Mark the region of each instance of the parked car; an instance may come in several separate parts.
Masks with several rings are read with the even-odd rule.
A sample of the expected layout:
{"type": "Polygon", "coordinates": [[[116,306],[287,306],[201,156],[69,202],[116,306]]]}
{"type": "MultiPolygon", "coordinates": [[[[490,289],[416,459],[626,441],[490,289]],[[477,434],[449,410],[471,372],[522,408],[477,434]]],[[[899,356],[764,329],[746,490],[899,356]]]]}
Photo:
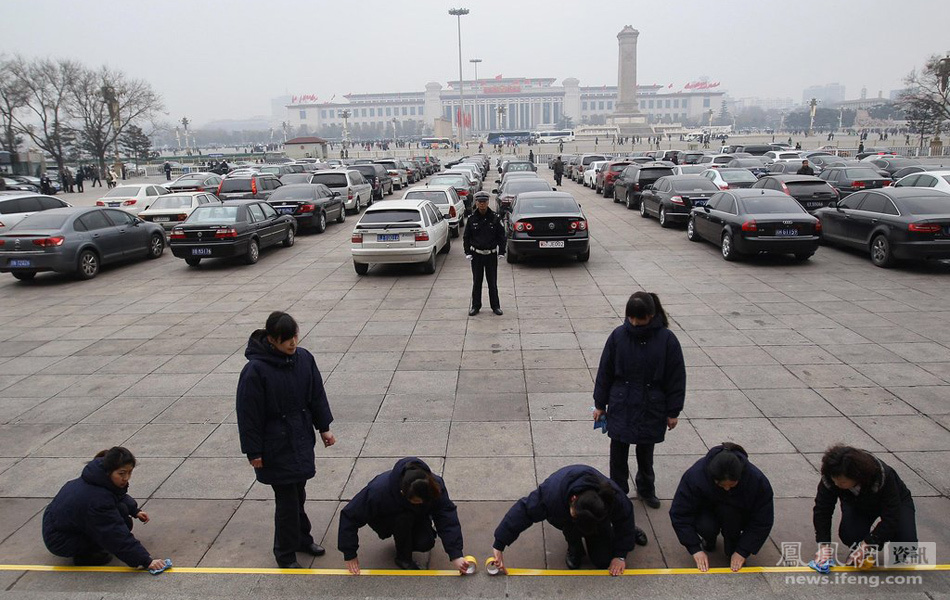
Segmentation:
{"type": "Polygon", "coordinates": [[[381,165],[373,163],[364,163],[351,165],[347,168],[354,170],[359,171],[367,182],[372,186],[372,200],[382,200],[384,196],[393,194],[394,183],[386,168],[381,165]]]}
{"type": "Polygon", "coordinates": [[[723,167],[736,158],[733,154],[706,154],[701,157],[697,163],[705,166],[708,168],[718,168],[723,167]]]}
{"type": "Polygon", "coordinates": [[[768,169],[763,161],[758,158],[753,157],[751,158],[737,158],[726,164],[726,168],[741,168],[746,169],[753,173],[757,177],[761,177],[768,173],[768,169]]]}
{"type": "Polygon", "coordinates": [[[453,167],[442,172],[441,175],[443,176],[455,174],[456,175],[460,175],[465,178],[469,186],[472,195],[482,189],[482,183],[481,181],[472,169],[466,169],[458,167],[453,167]]]}
{"type": "Polygon", "coordinates": [[[788,176],[783,174],[764,177],[755,183],[751,188],[760,189],[768,189],[778,191],[791,196],[797,200],[807,212],[814,214],[817,209],[835,205],[839,199],[837,191],[826,182],[815,176],[793,174],[788,176]]]}
{"type": "Polygon", "coordinates": [[[501,175],[511,172],[536,172],[537,168],[535,164],[529,161],[515,160],[506,162],[501,171],[501,175]]]}
{"type": "Polygon", "coordinates": [[[222,180],[221,176],[214,173],[202,172],[184,174],[174,181],[162,186],[171,193],[180,192],[192,192],[190,191],[215,193],[222,180]]]}
{"type": "Polygon", "coordinates": [[[895,172],[903,168],[922,165],[921,161],[902,157],[894,157],[885,156],[878,158],[871,158],[868,162],[885,171],[889,177],[893,176],[895,172]]]}
{"type": "Polygon", "coordinates": [[[655,163],[648,163],[644,164],[632,164],[626,167],[614,181],[613,202],[624,202],[628,209],[638,208],[640,195],[646,188],[660,178],[674,174],[671,167],[655,163]]]}
{"type": "Polygon", "coordinates": [[[371,264],[404,264],[421,263],[426,274],[434,274],[436,267],[436,253],[449,253],[451,245],[448,221],[431,201],[424,199],[404,199],[375,204],[365,211],[354,229],[351,239],[351,253],[355,271],[360,275],[366,275],[371,264]]]}
{"type": "Polygon", "coordinates": [[[889,156],[897,158],[898,156],[890,148],[884,147],[866,147],[863,152],[858,153],[854,156],[858,160],[862,160],[869,157],[878,157],[889,156]]]}
{"type": "Polygon", "coordinates": [[[937,171],[923,172],[909,175],[900,179],[893,184],[894,187],[903,187],[930,188],[950,194],[950,170],[939,170],[937,171]]]}
{"type": "Polygon", "coordinates": [[[579,262],[586,262],[590,256],[590,242],[587,219],[580,206],[571,194],[564,192],[542,191],[519,194],[507,221],[507,237],[506,256],[507,262],[514,264],[525,258],[535,256],[575,256],[579,262]]]}
{"type": "Polygon", "coordinates": [[[279,178],[282,185],[305,184],[309,184],[314,173],[312,172],[306,172],[304,173],[293,173],[284,175],[279,178]]]}
{"type": "Polygon", "coordinates": [[[594,188],[596,193],[602,193],[605,198],[611,197],[613,193],[614,180],[621,174],[626,167],[634,163],[624,160],[613,160],[607,162],[597,174],[595,181],[594,188]]]}
{"type": "Polygon", "coordinates": [[[167,231],[171,230],[174,226],[186,220],[193,210],[199,206],[219,202],[218,198],[211,193],[203,192],[177,192],[158,197],[138,215],[142,220],[160,225],[167,231]]]}
{"type": "Polygon", "coordinates": [[[744,255],[760,253],[794,254],[797,260],[804,261],[811,257],[818,248],[822,228],[819,220],[805,211],[798,202],[789,196],[777,191],[761,189],[738,189],[719,192],[712,196],[705,206],[693,208],[687,223],[687,238],[691,241],[707,240],[720,246],[723,259],[733,261],[744,255]]]}
{"type": "Polygon", "coordinates": [[[830,167],[822,171],[819,176],[823,180],[827,181],[838,193],[842,198],[856,191],[886,187],[892,183],[890,179],[882,176],[870,164],[866,167],[830,167]]]}
{"type": "Polygon", "coordinates": [[[272,175],[278,178],[284,175],[295,173],[302,173],[304,168],[295,169],[293,164],[284,164],[278,165],[270,164],[268,165],[264,165],[259,168],[258,173],[272,175]]]}
{"type": "Polygon", "coordinates": [[[732,152],[740,153],[741,152],[747,153],[753,156],[762,156],[773,150],[770,144],[763,144],[755,145],[752,144],[748,145],[737,145],[732,152]]]}
{"type": "Polygon", "coordinates": [[[680,164],[685,165],[699,164],[703,156],[705,156],[705,153],[701,151],[687,151],[679,156],[679,160],[680,164]]]}
{"type": "Polygon", "coordinates": [[[950,258],[950,195],[940,191],[902,186],[897,188],[883,188],[853,193],[833,207],[821,209],[816,213],[822,224],[822,237],[825,242],[855,248],[869,252],[874,265],[887,268],[902,259],[922,260],[950,258]]]}
{"type": "Polygon", "coordinates": [[[96,201],[96,206],[103,207],[118,208],[131,214],[136,215],[159,196],[169,193],[165,187],[157,185],[146,185],[120,185],[106,192],[101,198],[96,201]]]}
{"type": "Polygon", "coordinates": [[[474,194],[472,183],[464,174],[458,173],[447,173],[443,171],[433,176],[427,183],[427,187],[451,186],[455,189],[457,194],[464,202],[467,216],[471,213],[474,194]]]}
{"type": "Polygon", "coordinates": [[[359,213],[363,206],[372,205],[372,187],[364,178],[360,171],[351,169],[337,169],[314,173],[311,178],[311,183],[318,183],[324,185],[334,192],[338,192],[347,209],[354,214],[359,213]]]}
{"type": "Polygon", "coordinates": [[[458,195],[454,187],[450,186],[427,186],[406,191],[403,196],[403,200],[429,200],[437,207],[448,224],[451,237],[459,237],[465,222],[465,203],[458,195]]]}
{"type": "Polygon", "coordinates": [[[590,163],[583,173],[583,180],[582,182],[585,187],[593,188],[595,187],[597,178],[601,170],[609,161],[605,160],[601,161],[594,161],[590,163]]]}
{"type": "Polygon", "coordinates": [[[261,173],[243,177],[227,177],[220,184],[216,195],[223,201],[254,199],[265,200],[277,189],[283,184],[275,175],[261,173]]]}
{"type": "Polygon", "coordinates": [[[28,192],[36,194],[40,192],[40,186],[34,184],[29,182],[19,180],[11,176],[4,175],[2,177],[6,191],[13,191],[28,192]]]}
{"type": "Polygon", "coordinates": [[[335,219],[339,223],[344,223],[346,219],[346,211],[343,196],[339,191],[333,191],[325,185],[317,183],[311,184],[287,184],[274,192],[266,201],[280,214],[293,216],[297,224],[297,229],[307,228],[318,233],[324,233],[329,218],[335,219]]]}
{"type": "Polygon", "coordinates": [[[762,157],[770,163],[778,162],[787,160],[800,161],[802,156],[800,151],[782,150],[779,151],[771,150],[764,153],[762,157]]]}
{"type": "MultiPolygon", "coordinates": [[[[805,159],[799,159],[797,160],[789,160],[772,163],[768,168],[767,174],[797,174],[797,172],[802,166],[805,159]]],[[[817,174],[822,169],[816,164],[812,164],[813,169],[817,174]]]]}
{"type": "Polygon", "coordinates": [[[19,280],[31,280],[40,272],[50,271],[75,274],[81,279],[91,279],[98,274],[102,265],[139,257],[157,258],[162,255],[165,245],[165,233],[161,226],[145,222],[123,210],[97,207],[67,207],[47,210],[32,214],[0,235],[0,272],[11,273],[19,280]]]}
{"type": "Polygon", "coordinates": [[[571,179],[577,183],[582,183],[584,173],[590,164],[596,161],[605,161],[609,159],[605,156],[600,154],[584,154],[578,157],[571,173],[571,179]]]}
{"type": "Polygon", "coordinates": [[[674,222],[685,223],[688,219],[692,208],[698,206],[704,206],[712,195],[719,191],[718,187],[708,179],[697,175],[673,175],[660,178],[653,185],[651,189],[646,190],[641,194],[639,208],[641,218],[656,215],[662,228],[670,227],[674,222]]]}
{"type": "Polygon", "coordinates": [[[685,165],[678,165],[672,168],[674,175],[698,175],[703,172],[707,168],[705,166],[696,164],[687,164],[685,165]]]}
{"type": "Polygon", "coordinates": [[[401,167],[401,162],[394,159],[375,160],[374,162],[384,167],[391,178],[396,189],[403,189],[408,186],[408,174],[405,169],[401,167]]]}
{"type": "Polygon", "coordinates": [[[699,175],[710,180],[718,186],[720,190],[743,188],[751,187],[758,179],[752,172],[747,169],[741,168],[722,168],[718,169],[707,169],[699,175]]]}
{"type": "Polygon", "coordinates": [[[552,191],[551,185],[546,181],[537,177],[519,177],[515,178],[509,178],[497,188],[492,191],[496,194],[496,200],[499,211],[503,214],[509,212],[519,194],[528,192],[543,191],[552,191]]]}
{"type": "Polygon", "coordinates": [[[0,196],[0,233],[14,226],[28,216],[35,213],[56,208],[62,208],[72,206],[68,203],[50,196],[40,195],[32,193],[7,193],[0,196]]]}
{"type": "Polygon", "coordinates": [[[266,202],[254,199],[230,201],[226,203],[200,206],[193,211],[186,221],[176,226],[171,232],[169,245],[175,257],[184,259],[189,266],[198,266],[202,259],[211,258],[243,256],[246,264],[258,263],[261,249],[280,243],[287,247],[295,244],[296,224],[292,216],[278,214],[276,210],[266,202]]]}

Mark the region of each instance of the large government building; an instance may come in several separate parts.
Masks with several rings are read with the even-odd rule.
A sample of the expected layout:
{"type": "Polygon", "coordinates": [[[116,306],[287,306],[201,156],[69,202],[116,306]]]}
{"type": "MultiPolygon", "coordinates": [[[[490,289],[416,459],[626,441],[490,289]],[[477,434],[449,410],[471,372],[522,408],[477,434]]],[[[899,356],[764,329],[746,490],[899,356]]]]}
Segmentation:
{"type": "MultiPolygon", "coordinates": [[[[464,82],[464,122],[466,129],[477,132],[552,129],[567,115],[576,126],[587,124],[601,124],[613,113],[617,95],[617,86],[584,87],[576,78],[563,79],[558,87],[554,78],[498,78],[464,82]]],[[[287,108],[287,123],[296,130],[305,124],[311,133],[343,126],[344,111],[349,111],[347,123],[351,136],[356,137],[365,134],[391,136],[393,131],[419,133],[433,126],[437,119],[444,119],[455,127],[461,114],[458,81],[450,81],[447,88],[436,82],[428,83],[424,92],[347,94],[344,102],[323,101],[312,95],[292,96],[287,108]]],[[[652,123],[698,123],[707,121],[710,110],[718,115],[724,94],[717,83],[701,81],[687,84],[677,89],[672,85],[639,85],[637,93],[640,109],[652,123]]]]}

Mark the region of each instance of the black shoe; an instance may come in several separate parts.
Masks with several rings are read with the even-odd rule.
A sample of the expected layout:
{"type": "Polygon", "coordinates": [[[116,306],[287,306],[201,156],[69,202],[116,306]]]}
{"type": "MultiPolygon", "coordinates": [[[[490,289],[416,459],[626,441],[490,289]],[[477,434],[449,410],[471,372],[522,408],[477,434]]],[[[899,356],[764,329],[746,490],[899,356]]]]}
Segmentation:
{"type": "Polygon", "coordinates": [[[322,556],[326,553],[325,548],[315,543],[311,543],[310,545],[304,547],[299,550],[300,552],[304,552],[316,557],[322,556]]]}
{"type": "Polygon", "coordinates": [[[303,567],[296,560],[289,563],[282,563],[278,562],[278,567],[284,569],[302,569],[303,567]]]}
{"type": "Polygon", "coordinates": [[[704,552],[711,552],[715,550],[717,541],[714,537],[711,541],[701,537],[701,547],[704,552]]]}
{"type": "Polygon", "coordinates": [[[658,509],[661,504],[660,500],[655,496],[641,496],[641,500],[649,507],[653,509],[658,509]]]}
{"type": "Polygon", "coordinates": [[[567,568],[571,570],[575,570],[580,569],[585,552],[582,547],[576,548],[569,547],[565,559],[567,568]]]}
{"type": "Polygon", "coordinates": [[[81,555],[74,557],[73,561],[75,566],[101,566],[111,562],[111,555],[106,551],[89,554],[81,555]]]}
{"type": "Polygon", "coordinates": [[[398,558],[398,556],[395,560],[396,566],[404,570],[423,570],[423,567],[410,558],[411,559],[398,558]]]}
{"type": "Polygon", "coordinates": [[[473,316],[477,315],[480,310],[479,308],[473,308],[469,310],[468,314],[469,316],[473,316]]]}
{"type": "Polygon", "coordinates": [[[635,529],[635,541],[636,545],[641,546],[646,546],[648,543],[648,539],[646,534],[641,528],[637,527],[635,529]]]}
{"type": "Polygon", "coordinates": [[[493,308],[493,312],[494,314],[499,316],[503,315],[503,310],[500,308],[493,308]]]}

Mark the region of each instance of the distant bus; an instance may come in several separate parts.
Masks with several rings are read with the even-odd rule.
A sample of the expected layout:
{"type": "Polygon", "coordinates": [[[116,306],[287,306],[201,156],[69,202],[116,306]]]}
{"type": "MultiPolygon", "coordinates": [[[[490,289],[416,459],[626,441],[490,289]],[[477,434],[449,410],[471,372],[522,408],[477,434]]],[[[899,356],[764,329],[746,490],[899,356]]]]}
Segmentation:
{"type": "Polygon", "coordinates": [[[556,131],[540,131],[535,133],[534,136],[539,143],[568,143],[574,141],[575,135],[573,130],[558,130],[556,131]]]}
{"type": "Polygon", "coordinates": [[[509,142],[528,143],[532,138],[532,133],[529,131],[493,131],[488,134],[487,139],[487,143],[494,145],[509,142]]]}
{"type": "Polygon", "coordinates": [[[453,147],[451,139],[443,137],[427,137],[425,138],[421,138],[419,143],[421,148],[442,149],[448,149],[453,147]]]}

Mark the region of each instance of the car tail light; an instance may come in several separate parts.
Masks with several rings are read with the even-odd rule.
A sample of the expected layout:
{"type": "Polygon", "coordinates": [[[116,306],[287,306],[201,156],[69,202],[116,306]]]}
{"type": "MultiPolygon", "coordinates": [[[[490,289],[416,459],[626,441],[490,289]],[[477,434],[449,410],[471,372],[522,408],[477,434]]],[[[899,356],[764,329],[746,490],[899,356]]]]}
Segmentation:
{"type": "Polygon", "coordinates": [[[123,206],[132,206],[136,204],[138,200],[132,199],[123,202],[123,206]]]}
{"type": "Polygon", "coordinates": [[[851,187],[856,188],[864,188],[866,184],[862,181],[854,181],[851,183],[851,187]]]}
{"type": "Polygon", "coordinates": [[[791,195],[789,190],[785,182],[781,182],[783,192],[788,195],[791,195]]]}
{"type": "Polygon", "coordinates": [[[97,201],[96,204],[96,206],[105,206],[105,203],[102,201],[97,201]]]}
{"type": "Polygon", "coordinates": [[[6,242],[5,240],[0,239],[0,247],[4,246],[6,242]]]}
{"type": "Polygon", "coordinates": [[[170,234],[169,237],[171,239],[185,239],[185,234],[183,230],[174,229],[170,234]]]}
{"type": "Polygon", "coordinates": [[[307,213],[314,212],[316,207],[315,204],[302,204],[304,205],[300,205],[299,210],[300,213],[307,213]]]}
{"type": "Polygon", "coordinates": [[[257,195],[257,188],[256,179],[252,177],[251,182],[251,191],[253,195],[257,195]]]}
{"type": "Polygon", "coordinates": [[[640,189],[640,184],[638,183],[633,183],[632,188],[635,191],[639,191],[640,189]]]}
{"type": "Polygon", "coordinates": [[[458,195],[464,197],[468,195],[468,190],[457,190],[458,195]]]}
{"type": "Polygon", "coordinates": [[[205,190],[203,187],[199,186],[198,185],[195,189],[195,191],[200,192],[204,192],[205,190]]]}
{"type": "Polygon", "coordinates": [[[814,226],[814,230],[817,234],[818,233],[822,231],[822,225],[820,220],[819,220],[815,222],[814,226]]]}
{"type": "Polygon", "coordinates": [[[216,194],[220,196],[220,195],[222,191],[223,183],[223,179],[219,184],[218,189],[217,187],[217,192],[216,194]]]}
{"type": "Polygon", "coordinates": [[[380,183],[378,176],[374,176],[373,181],[373,183],[374,187],[378,187],[380,183]]]}
{"type": "Polygon", "coordinates": [[[363,234],[359,232],[354,232],[351,237],[351,243],[358,244],[362,244],[363,240],[363,234]]]}
{"type": "Polygon", "coordinates": [[[61,236],[54,236],[56,237],[38,238],[32,240],[33,245],[43,247],[53,247],[60,246],[65,242],[65,238],[61,236]]]}
{"type": "Polygon", "coordinates": [[[178,221],[184,221],[187,219],[188,215],[186,214],[179,214],[175,216],[175,219],[178,221]]]}
{"type": "Polygon", "coordinates": [[[722,190],[727,190],[729,189],[729,185],[724,183],[723,184],[719,184],[719,189],[722,190]]]}
{"type": "Polygon", "coordinates": [[[569,229],[572,231],[587,231],[587,220],[576,220],[569,223],[569,229]]]}
{"type": "Polygon", "coordinates": [[[449,218],[454,218],[457,216],[457,212],[455,206],[450,206],[449,209],[449,213],[448,211],[449,218]]]}
{"type": "Polygon", "coordinates": [[[524,221],[515,222],[514,230],[520,232],[524,231],[528,232],[533,231],[534,227],[532,223],[524,221]]]}
{"type": "Polygon", "coordinates": [[[741,227],[742,231],[749,232],[754,232],[758,231],[756,221],[754,220],[750,220],[743,223],[741,227]]]}
{"type": "Polygon", "coordinates": [[[885,180],[883,183],[883,187],[888,187],[892,185],[893,181],[889,180],[885,180]]]}
{"type": "Polygon", "coordinates": [[[215,232],[215,238],[237,238],[237,232],[234,227],[227,227],[219,229],[215,232]]]}
{"type": "Polygon", "coordinates": [[[348,194],[347,198],[348,200],[352,200],[354,197],[352,191],[348,191],[348,194]]]}
{"type": "Polygon", "coordinates": [[[428,232],[424,231],[420,232],[415,233],[415,241],[418,242],[425,241],[429,241],[429,236],[428,232]]]}
{"type": "Polygon", "coordinates": [[[673,204],[681,205],[685,205],[685,203],[682,197],[680,196],[672,196],[670,199],[673,204]]]}
{"type": "Polygon", "coordinates": [[[923,233],[939,233],[942,227],[938,224],[924,223],[910,223],[908,226],[908,231],[912,232],[923,233]]]}

